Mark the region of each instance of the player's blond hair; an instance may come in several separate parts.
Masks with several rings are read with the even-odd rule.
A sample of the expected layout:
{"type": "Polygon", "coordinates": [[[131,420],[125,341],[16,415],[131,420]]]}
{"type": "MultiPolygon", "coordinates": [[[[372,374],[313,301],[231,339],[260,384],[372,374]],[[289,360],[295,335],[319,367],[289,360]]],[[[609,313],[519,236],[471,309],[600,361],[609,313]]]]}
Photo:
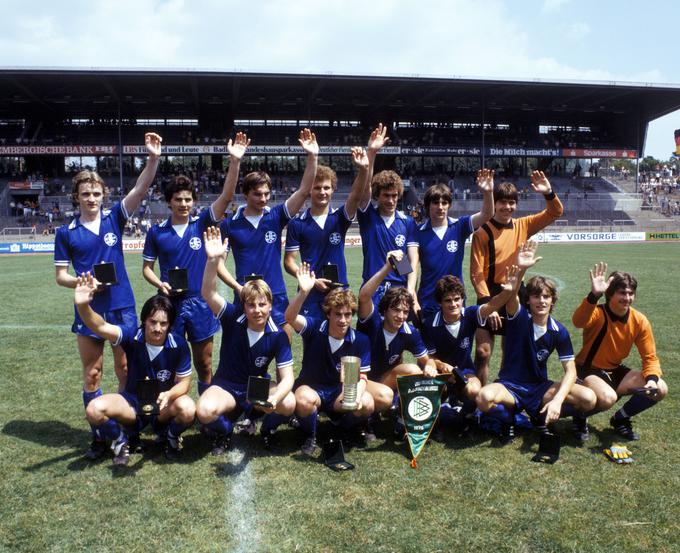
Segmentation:
{"type": "Polygon", "coordinates": [[[264,297],[268,301],[270,305],[273,304],[273,296],[270,288],[264,280],[256,279],[246,283],[242,288],[239,295],[243,304],[244,304],[260,296],[264,297]]]}
{"type": "Polygon", "coordinates": [[[348,289],[336,288],[327,294],[324,300],[322,307],[324,314],[328,317],[332,309],[338,309],[342,307],[349,307],[354,315],[357,311],[358,305],[357,300],[352,291],[348,289]]]}

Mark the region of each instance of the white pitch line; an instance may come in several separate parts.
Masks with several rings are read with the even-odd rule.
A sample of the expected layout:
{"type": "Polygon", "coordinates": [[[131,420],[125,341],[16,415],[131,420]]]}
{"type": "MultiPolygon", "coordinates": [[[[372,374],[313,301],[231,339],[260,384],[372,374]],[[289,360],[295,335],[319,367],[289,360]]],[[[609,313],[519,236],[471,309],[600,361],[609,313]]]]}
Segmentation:
{"type": "MultiPolygon", "coordinates": [[[[253,493],[253,482],[248,461],[245,461],[243,468],[232,476],[228,476],[225,480],[226,485],[231,484],[231,499],[226,506],[226,513],[232,533],[234,544],[234,553],[251,553],[259,550],[260,535],[253,493]]],[[[245,453],[239,449],[235,449],[229,452],[229,461],[232,466],[238,467],[244,463],[245,453]]]]}

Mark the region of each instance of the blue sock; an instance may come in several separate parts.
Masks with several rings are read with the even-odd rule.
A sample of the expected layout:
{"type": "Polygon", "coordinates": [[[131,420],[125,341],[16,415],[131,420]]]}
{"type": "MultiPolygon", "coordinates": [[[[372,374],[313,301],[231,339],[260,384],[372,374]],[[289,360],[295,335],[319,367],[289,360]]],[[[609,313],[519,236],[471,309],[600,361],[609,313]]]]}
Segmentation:
{"type": "Polygon", "coordinates": [[[151,426],[155,434],[159,436],[165,436],[166,432],[167,432],[168,424],[164,422],[160,422],[157,417],[153,417],[151,421],[151,426]]]}
{"type": "MultiPolygon", "coordinates": [[[[87,408],[88,404],[94,399],[99,396],[103,395],[101,389],[99,388],[93,392],[89,392],[83,389],[82,394],[83,403],[85,408],[87,408]]],[[[103,434],[99,433],[97,425],[90,424],[91,432],[96,439],[103,439],[103,434]]]]}
{"type": "Polygon", "coordinates": [[[497,404],[487,412],[488,415],[498,420],[503,424],[508,425],[512,424],[514,421],[514,416],[506,406],[502,404],[497,404]]]}
{"type": "Polygon", "coordinates": [[[119,424],[114,419],[110,419],[102,424],[94,427],[96,434],[104,439],[109,440],[113,442],[117,440],[121,433],[121,429],[119,424]]]}
{"type": "Polygon", "coordinates": [[[206,427],[218,434],[222,435],[227,436],[231,435],[233,430],[233,424],[228,418],[221,414],[216,420],[210,423],[206,424],[206,427]]]}
{"type": "Polygon", "coordinates": [[[298,416],[298,420],[301,428],[305,435],[310,436],[315,436],[317,427],[318,412],[315,410],[311,415],[304,417],[298,416]]]}
{"type": "Polygon", "coordinates": [[[261,427],[261,433],[263,434],[275,431],[279,426],[287,421],[290,417],[274,413],[270,413],[264,417],[261,427]]]}
{"type": "Polygon", "coordinates": [[[207,383],[200,380],[198,380],[197,383],[197,388],[199,396],[203,394],[203,393],[212,385],[207,383]]]}
{"type": "Polygon", "coordinates": [[[462,409],[462,414],[463,416],[474,412],[476,408],[476,401],[465,397],[462,401],[463,404],[462,409]]]}
{"type": "Polygon", "coordinates": [[[654,406],[658,402],[644,395],[633,395],[614,415],[616,419],[625,418],[629,418],[638,414],[654,406]]]}
{"type": "Polygon", "coordinates": [[[168,427],[168,434],[170,434],[175,438],[180,436],[188,427],[187,425],[179,423],[174,418],[170,423],[168,427]]]}

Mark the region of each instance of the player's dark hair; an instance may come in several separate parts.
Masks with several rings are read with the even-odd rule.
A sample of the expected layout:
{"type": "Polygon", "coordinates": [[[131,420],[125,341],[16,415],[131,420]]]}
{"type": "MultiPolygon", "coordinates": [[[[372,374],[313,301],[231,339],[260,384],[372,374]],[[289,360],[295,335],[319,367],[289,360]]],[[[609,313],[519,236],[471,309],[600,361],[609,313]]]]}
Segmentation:
{"type": "Polygon", "coordinates": [[[79,172],[73,177],[72,182],[73,186],[72,191],[72,200],[74,205],[78,205],[78,197],[80,185],[85,183],[89,183],[93,185],[99,185],[102,189],[104,200],[108,194],[108,189],[103,179],[96,171],[84,170],[79,172]]]}
{"type": "Polygon", "coordinates": [[[190,191],[192,195],[192,199],[196,202],[197,198],[196,193],[191,179],[184,175],[179,175],[174,177],[165,189],[164,196],[167,203],[169,204],[174,194],[180,191],[190,191]]]}
{"type": "Polygon", "coordinates": [[[353,314],[356,313],[358,306],[356,298],[352,291],[348,289],[335,288],[327,294],[322,305],[322,310],[327,318],[330,314],[331,310],[335,308],[345,307],[345,306],[350,308],[353,314]]]}
{"type": "Polygon", "coordinates": [[[465,290],[464,285],[459,278],[451,275],[446,275],[438,280],[435,287],[435,299],[440,305],[446,295],[459,295],[464,301],[465,297],[465,290]]]}
{"type": "Polygon", "coordinates": [[[330,180],[332,188],[335,192],[337,185],[337,180],[338,180],[336,172],[332,168],[325,165],[318,165],[314,181],[315,183],[320,182],[326,180],[330,180]]]}
{"type": "Polygon", "coordinates": [[[381,191],[385,190],[396,189],[400,199],[403,194],[404,188],[403,182],[399,175],[395,171],[389,170],[383,170],[375,175],[372,180],[372,198],[377,199],[381,191]]]}
{"type": "Polygon", "coordinates": [[[451,206],[452,202],[452,194],[450,189],[447,185],[439,183],[429,187],[425,193],[423,200],[426,215],[429,216],[430,205],[434,202],[442,200],[451,206]]]}
{"type": "Polygon", "coordinates": [[[409,311],[410,311],[414,303],[413,298],[406,288],[400,287],[395,287],[387,290],[387,291],[379,301],[378,308],[379,313],[384,316],[388,309],[398,307],[404,303],[409,311]]]}
{"type": "Polygon", "coordinates": [[[552,302],[550,312],[554,309],[558,299],[557,285],[552,279],[541,276],[533,276],[526,284],[525,290],[526,290],[527,305],[528,305],[528,301],[531,296],[537,296],[546,291],[552,296],[552,302]]]}
{"type": "Polygon", "coordinates": [[[636,292],[637,286],[637,280],[629,273],[619,271],[615,271],[610,275],[611,281],[605,293],[606,299],[608,302],[618,289],[622,289],[629,288],[636,292]]]}
{"type": "Polygon", "coordinates": [[[494,186],[493,195],[494,203],[503,200],[518,201],[518,193],[517,189],[514,184],[510,182],[504,181],[494,186]]]}
{"type": "Polygon", "coordinates": [[[148,299],[143,306],[140,315],[142,326],[144,326],[146,320],[157,311],[162,311],[166,312],[170,328],[172,327],[176,318],[176,310],[169,298],[160,294],[158,294],[148,299]]]}
{"type": "Polygon", "coordinates": [[[248,173],[243,180],[241,190],[243,195],[247,195],[252,190],[262,185],[266,185],[271,192],[272,187],[271,178],[265,171],[255,171],[254,172],[248,173]]]}

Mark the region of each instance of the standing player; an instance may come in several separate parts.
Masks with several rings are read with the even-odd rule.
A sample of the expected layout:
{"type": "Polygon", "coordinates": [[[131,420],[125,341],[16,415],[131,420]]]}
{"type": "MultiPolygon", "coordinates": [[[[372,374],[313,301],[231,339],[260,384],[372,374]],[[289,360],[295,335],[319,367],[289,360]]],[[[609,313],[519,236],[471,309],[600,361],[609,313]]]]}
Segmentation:
{"type": "Polygon", "coordinates": [[[141,325],[139,329],[109,323],[89,306],[98,291],[95,282],[90,273],[77,278],[75,293],[75,306],[83,321],[100,337],[123,348],[128,360],[128,373],[124,389],[118,393],[101,395],[90,402],[86,410],[87,419],[100,437],[110,440],[116,465],[128,465],[130,451],[130,444],[150,419],[139,412],[140,408],[137,388],[138,382],[146,379],[157,380],[160,392],[157,401],[160,413],[151,421],[156,431],[162,431],[166,457],[173,459],[179,455],[182,448],[181,433],[193,423],[195,414],[195,404],[188,395],[191,378],[191,364],[189,348],[182,336],[171,334],[171,329],[176,312],[168,298],[157,294],[146,301],[141,312],[141,325]]]}
{"type": "MultiPolygon", "coordinates": [[[[366,186],[359,205],[358,220],[362,241],[363,261],[362,286],[376,273],[382,268],[387,253],[393,250],[400,250],[408,256],[411,265],[415,268],[417,261],[416,227],[412,218],[397,210],[397,204],[403,194],[404,188],[401,178],[394,171],[384,170],[372,177],[371,186],[366,186]]],[[[417,274],[415,270],[407,276],[401,276],[392,270],[374,293],[373,300],[376,306],[387,290],[392,286],[405,286],[414,298],[417,310],[416,289],[417,274]]],[[[371,178],[377,153],[389,140],[386,136],[386,129],[381,123],[373,132],[369,139],[367,153],[369,161],[369,178],[371,178]]]]}
{"type": "Polygon", "coordinates": [[[359,170],[349,195],[342,209],[330,209],[331,201],[337,185],[337,177],[335,171],[325,165],[318,166],[310,197],[312,206],[290,222],[287,230],[284,264],[286,271],[296,277],[299,267],[296,260],[298,250],[301,260],[309,264],[312,271],[317,275],[315,285],[302,308],[302,314],[317,318],[324,318],[321,305],[326,294],[330,289],[331,281],[325,278],[321,278],[323,267],[329,265],[337,266],[338,282],[347,285],[348,281],[344,249],[345,236],[356,215],[358,204],[366,183],[368,171],[368,158],[364,148],[355,147],[351,149],[352,161],[359,170]]]}
{"type": "Polygon", "coordinates": [[[439,303],[435,299],[435,288],[438,281],[446,275],[453,275],[463,282],[462,269],[465,241],[472,233],[491,218],[494,212],[493,191],[493,170],[483,169],[477,172],[477,186],[483,196],[482,210],[471,216],[466,216],[456,219],[447,216],[452,203],[452,196],[450,188],[442,183],[429,187],[424,196],[424,206],[428,219],[417,230],[416,237],[421,273],[420,283],[418,291],[418,302],[422,311],[422,319],[439,310],[439,303]]]}
{"type": "Polygon", "coordinates": [[[536,276],[527,281],[526,290],[528,299],[526,307],[521,305],[518,293],[524,272],[542,258],[535,258],[536,242],[529,242],[521,246],[517,260],[518,266],[508,270],[505,287],[512,287],[513,293],[507,305],[506,340],[502,364],[497,381],[482,387],[477,396],[477,404],[480,410],[500,420],[502,427],[501,440],[508,444],[514,437],[514,413],[525,410],[535,425],[546,429],[562,416],[573,415],[575,411],[588,412],[595,404],[595,395],[587,387],[576,384],[576,369],[570,337],[567,328],[550,316],[557,300],[557,291],[555,283],[547,277],[536,276]],[[557,351],[565,373],[560,382],[554,382],[548,378],[547,364],[550,353],[557,351]]]}
{"type": "MultiPolygon", "coordinates": [[[[400,262],[404,254],[400,249],[388,253],[383,267],[364,284],[360,291],[357,329],[367,335],[371,344],[371,369],[365,389],[373,396],[376,412],[381,412],[390,408],[397,397],[394,393],[397,389],[397,376],[424,374],[428,378],[434,378],[437,374],[435,363],[429,357],[419,331],[406,321],[415,301],[405,287],[390,287],[380,300],[376,310],[372,300],[374,293],[392,269],[390,257],[400,262]],[[417,364],[403,362],[403,351],[410,351],[416,359],[417,364]]],[[[404,433],[403,422],[398,420],[395,433],[399,438],[404,433]]]]}
{"type": "Polygon", "coordinates": [[[208,227],[219,222],[233,196],[238,178],[240,162],[250,142],[244,133],[237,133],[234,141],[229,140],[227,146],[230,156],[230,162],[222,192],[210,207],[197,216],[192,217],[191,212],[196,200],[196,194],[192,181],[185,176],[176,176],[164,191],[166,201],[171,211],[171,216],[165,221],[152,227],[146,237],[143,255],[143,277],[170,299],[178,312],[173,333],[186,337],[191,345],[194,363],[198,374],[198,386],[199,396],[211,383],[212,371],[213,336],[219,328],[219,323],[200,294],[206,256],[202,241],[203,234],[208,227]],[[177,292],[169,284],[168,270],[175,268],[187,269],[188,279],[188,289],[177,292]],[[154,272],[154,266],[157,258],[160,266],[160,279],[154,272]]]}
{"type": "MultiPolygon", "coordinates": [[[[563,212],[563,206],[553,191],[549,181],[542,171],[533,171],[531,175],[531,185],[534,191],[543,195],[546,201],[546,209],[536,214],[515,219],[512,216],[517,207],[518,193],[513,183],[503,182],[494,188],[494,217],[473,234],[470,270],[470,277],[476,292],[478,304],[487,303],[490,297],[499,293],[507,267],[514,263],[520,244],[524,243],[532,236],[556,220],[563,212]]],[[[483,386],[488,380],[488,365],[493,349],[494,339],[493,334],[502,334],[502,313],[494,312],[489,315],[488,328],[479,329],[476,334],[476,353],[475,362],[478,376],[483,386]]]]}
{"type": "Polygon", "coordinates": [[[274,448],[273,433],[277,426],[293,414],[295,407],[294,397],[291,392],[294,382],[292,353],[288,336],[276,324],[270,316],[272,309],[272,291],[262,279],[252,280],[241,287],[240,296],[243,312],[233,304],[227,303],[216,290],[217,267],[226,257],[226,240],[222,244],[218,229],[212,227],[207,229],[204,239],[207,261],[203,278],[202,294],[214,314],[220,321],[223,330],[219,365],[211,386],[200,397],[197,408],[198,420],[215,433],[212,454],[221,455],[229,448],[234,422],[242,412],[250,410],[253,406],[246,399],[248,380],[249,376],[269,377],[268,368],[272,359],[276,357],[277,375],[277,384],[270,383],[269,401],[272,408],[257,408],[267,412],[260,429],[266,449],[274,448]]]}
{"type": "MultiPolygon", "coordinates": [[[[644,315],[632,307],[637,289],[637,280],[628,273],[615,271],[607,279],[607,263],[600,262],[590,271],[591,291],[573,314],[572,321],[575,327],[583,329],[583,345],[576,358],[578,377],[597,395],[597,404],[593,412],[609,410],[622,396],[633,395],[611,418],[610,423],[619,435],[628,440],[638,440],[639,436],[633,430],[630,418],[655,405],[667,396],[668,390],[667,384],[661,378],[662,373],[656,352],[655,341],[650,323],[644,315]],[[633,343],[638,350],[642,363],[642,371],[632,370],[622,364],[630,353],[633,343]],[[604,293],[605,303],[597,305],[604,293]]],[[[574,420],[576,436],[581,442],[589,438],[586,418],[575,416],[574,420]]]]}
{"type": "MultiPolygon", "coordinates": [[[[145,145],[149,155],[147,163],[132,189],[124,198],[109,209],[102,208],[106,192],[105,183],[97,173],[92,171],[81,171],[73,179],[73,201],[78,204],[79,214],[70,223],[59,228],[56,233],[54,258],[57,285],[75,289],[78,276],[93,271],[94,264],[111,261],[114,265],[118,283],[109,287],[100,288],[93,298],[92,308],[110,323],[135,329],[137,325],[134,297],[125,267],[122,244],[122,235],[126,222],[145,197],[148,189],[154,179],[161,153],[161,136],[148,132],[145,136],[145,145]],[[68,274],[69,263],[73,265],[75,276],[68,274]]],[[[85,407],[95,398],[102,394],[100,387],[102,375],[104,342],[82,320],[76,310],[72,330],[76,335],[83,371],[83,400],[85,407]]],[[[119,346],[113,346],[114,368],[121,387],[125,384],[127,365],[124,349],[119,346]]],[[[85,456],[95,460],[106,453],[105,442],[96,438],[93,433],[93,441],[85,456]]]]}
{"type": "Polygon", "coordinates": [[[285,312],[286,320],[303,339],[303,357],[301,371],[295,383],[296,414],[306,438],[301,451],[306,455],[313,455],[316,449],[316,433],[318,414],[320,410],[339,420],[343,429],[350,431],[355,429],[372,414],[374,407],[373,397],[366,391],[366,374],[370,369],[370,343],[365,335],[351,328],[351,320],[357,308],[355,296],[351,291],[337,288],[328,293],[322,306],[325,315],[323,319],[310,318],[299,314],[306,297],[314,286],[315,276],[303,262],[297,274],[299,290],[285,312]],[[340,376],[342,356],[354,356],[360,358],[360,379],[357,386],[357,401],[360,405],[356,411],[342,415],[341,404],[343,397],[343,386],[340,376]]]}
{"type": "Polygon", "coordinates": [[[285,202],[272,208],[268,207],[271,191],[271,179],[266,173],[259,171],[249,173],[243,180],[242,191],[246,199],[246,205],[239,207],[234,215],[225,220],[220,226],[221,234],[229,240],[229,248],[233,251],[236,275],[236,281],[224,280],[229,285],[235,288],[234,304],[241,308],[239,293],[248,275],[260,275],[272,290],[273,298],[272,319],[277,326],[285,325],[284,312],[288,304],[285,285],[281,268],[281,233],[283,229],[302,206],[310,192],[316,174],[319,149],[315,135],[308,129],[303,129],[300,134],[299,142],[307,154],[307,162],[300,186],[285,202]]]}

